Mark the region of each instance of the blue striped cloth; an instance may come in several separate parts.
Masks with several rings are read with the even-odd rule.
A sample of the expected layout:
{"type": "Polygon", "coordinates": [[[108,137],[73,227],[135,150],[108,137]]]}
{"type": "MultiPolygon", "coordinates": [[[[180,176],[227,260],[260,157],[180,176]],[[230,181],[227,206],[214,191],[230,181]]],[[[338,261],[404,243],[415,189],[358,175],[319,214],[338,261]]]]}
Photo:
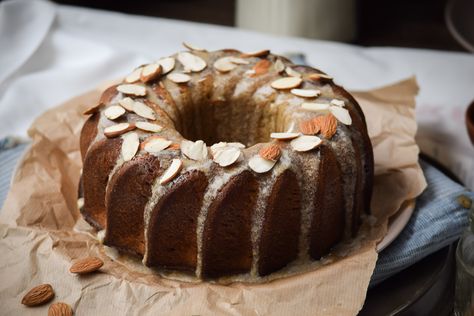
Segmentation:
{"type": "MultiPolygon", "coordinates": [[[[381,252],[371,281],[372,286],[406,268],[427,256],[448,245],[458,239],[468,224],[468,211],[459,200],[461,196],[467,201],[474,200],[474,193],[469,191],[449,178],[429,163],[421,161],[421,166],[423,170],[428,184],[427,188],[417,200],[415,211],[404,229],[394,242],[381,252]]],[[[14,168],[28,145],[13,138],[9,138],[0,141],[0,205],[2,205],[7,194],[14,168]]]]}

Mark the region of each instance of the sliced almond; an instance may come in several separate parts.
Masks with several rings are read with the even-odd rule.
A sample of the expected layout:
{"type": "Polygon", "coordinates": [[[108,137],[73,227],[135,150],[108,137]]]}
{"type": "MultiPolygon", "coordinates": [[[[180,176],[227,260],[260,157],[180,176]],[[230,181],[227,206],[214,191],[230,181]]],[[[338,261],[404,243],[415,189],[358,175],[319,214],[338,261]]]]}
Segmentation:
{"type": "Polygon", "coordinates": [[[190,81],[191,79],[192,78],[188,75],[183,73],[171,73],[167,75],[167,78],[177,84],[186,83],[190,81]]]}
{"type": "Polygon", "coordinates": [[[332,99],[330,103],[333,105],[341,107],[344,107],[345,106],[345,102],[343,100],[333,99],[332,99]]]}
{"type": "Polygon", "coordinates": [[[126,109],[127,111],[132,112],[133,112],[133,105],[135,101],[131,98],[129,96],[118,101],[119,105],[126,109]]]}
{"type": "Polygon", "coordinates": [[[86,274],[91,273],[96,271],[102,267],[104,263],[100,258],[94,257],[89,257],[81,259],[80,259],[74,262],[74,263],[69,269],[71,273],[80,274],[86,274]]]}
{"type": "Polygon", "coordinates": [[[327,75],[320,73],[322,74],[312,74],[308,75],[308,79],[315,81],[324,80],[332,80],[333,78],[331,76],[327,75]]]}
{"type": "Polygon", "coordinates": [[[157,124],[152,123],[148,122],[136,122],[135,125],[138,129],[145,131],[152,132],[160,132],[163,128],[163,127],[157,124]]]}
{"type": "Polygon", "coordinates": [[[136,114],[140,116],[151,120],[155,120],[156,118],[154,110],[152,109],[142,102],[139,101],[135,101],[133,105],[133,110],[136,114]]]}
{"type": "Polygon", "coordinates": [[[206,50],[197,46],[191,44],[187,42],[182,42],[182,45],[186,48],[192,51],[198,51],[202,52],[206,51],[206,50]]]}
{"type": "Polygon", "coordinates": [[[225,73],[230,71],[237,67],[237,64],[233,63],[230,57],[223,57],[216,60],[213,65],[215,69],[216,69],[221,72],[225,73]]]}
{"type": "Polygon", "coordinates": [[[145,87],[141,85],[135,84],[124,84],[117,86],[116,90],[124,94],[129,95],[141,96],[145,96],[147,92],[145,87]]]}
{"type": "Polygon", "coordinates": [[[180,144],[176,143],[173,143],[166,149],[171,150],[180,150],[181,146],[180,148],[180,144]]]}
{"type": "Polygon", "coordinates": [[[48,311],[48,316],[71,316],[73,315],[73,311],[71,307],[67,304],[62,302],[57,302],[50,305],[48,311]]]}
{"type": "Polygon", "coordinates": [[[352,120],[349,112],[347,109],[337,106],[330,106],[329,109],[330,112],[334,115],[337,120],[346,125],[350,125],[352,124],[352,120]]]}
{"type": "Polygon", "coordinates": [[[269,160],[276,161],[280,158],[281,154],[281,150],[279,145],[275,144],[270,144],[260,149],[259,154],[262,158],[269,160]]]}
{"type": "Polygon", "coordinates": [[[229,58],[232,63],[240,65],[248,65],[250,62],[247,60],[242,58],[231,56],[229,58]]]}
{"type": "Polygon", "coordinates": [[[193,72],[199,72],[206,68],[207,64],[206,63],[203,59],[198,56],[195,55],[188,52],[179,52],[177,58],[181,63],[184,67],[186,69],[188,69],[193,72]]]}
{"type": "Polygon", "coordinates": [[[297,77],[284,77],[274,81],[271,83],[271,87],[278,90],[290,89],[298,87],[302,82],[302,79],[297,77]]]}
{"type": "Polygon", "coordinates": [[[201,140],[199,140],[195,142],[187,140],[183,140],[181,143],[181,151],[182,151],[184,155],[193,160],[202,160],[206,158],[207,158],[208,153],[206,144],[201,140]]]}
{"type": "Polygon", "coordinates": [[[210,147],[211,153],[213,156],[217,154],[218,151],[227,149],[229,147],[233,147],[238,149],[242,149],[246,146],[238,142],[229,142],[231,143],[224,142],[220,142],[215,144],[214,144],[210,147]]]}
{"type": "Polygon", "coordinates": [[[175,178],[177,176],[181,169],[183,164],[181,160],[179,159],[173,159],[171,164],[164,173],[160,179],[160,184],[165,184],[169,182],[175,178]]]}
{"type": "Polygon", "coordinates": [[[299,126],[302,133],[306,135],[314,135],[320,132],[320,127],[317,123],[316,125],[313,119],[309,119],[309,120],[302,121],[299,126]]]}
{"type": "Polygon", "coordinates": [[[128,83],[134,83],[140,80],[140,78],[142,71],[143,67],[140,67],[136,69],[125,78],[125,82],[128,83]]]}
{"type": "Polygon", "coordinates": [[[26,294],[22,299],[21,303],[24,305],[29,306],[36,306],[41,305],[48,302],[53,299],[53,298],[55,294],[53,289],[51,285],[49,284],[42,284],[33,288],[29,291],[26,294]]]}
{"type": "Polygon", "coordinates": [[[279,73],[283,72],[285,69],[286,68],[283,62],[279,59],[277,59],[274,65],[275,71],[279,73]]]}
{"type": "Polygon", "coordinates": [[[113,125],[104,128],[104,135],[109,138],[111,138],[119,136],[125,133],[134,129],[135,129],[135,125],[134,124],[126,123],[121,123],[113,125]]]}
{"type": "Polygon", "coordinates": [[[161,70],[161,65],[157,63],[153,63],[147,65],[143,67],[141,74],[140,79],[142,82],[146,83],[157,78],[161,73],[162,69],[161,70]]]}
{"type": "Polygon", "coordinates": [[[294,139],[290,142],[291,147],[296,151],[302,152],[309,151],[315,148],[320,145],[322,141],[321,141],[320,137],[314,136],[303,135],[299,137],[294,139]]]}
{"type": "Polygon", "coordinates": [[[103,103],[99,103],[99,104],[93,106],[87,109],[83,112],[84,115],[88,115],[97,113],[101,107],[105,106],[104,105],[103,103]]]}
{"type": "Polygon", "coordinates": [[[168,73],[174,69],[175,65],[175,59],[172,57],[164,57],[166,58],[162,58],[155,63],[157,63],[161,65],[163,75],[168,73]]]}
{"type": "Polygon", "coordinates": [[[291,77],[296,77],[300,78],[301,77],[301,73],[300,73],[296,71],[290,67],[286,67],[285,70],[286,74],[291,77]]]}
{"type": "Polygon", "coordinates": [[[257,51],[249,52],[241,54],[242,59],[243,58],[256,57],[260,57],[267,56],[270,52],[270,50],[261,50],[257,51]]]}
{"type": "Polygon", "coordinates": [[[114,105],[107,107],[104,112],[104,115],[110,120],[114,120],[126,113],[125,109],[122,107],[118,105],[114,105]]]}
{"type": "Polygon", "coordinates": [[[233,164],[238,160],[241,155],[241,151],[238,147],[228,146],[215,152],[213,156],[213,161],[219,164],[220,166],[225,167],[229,166],[233,164]]]}
{"type": "Polygon", "coordinates": [[[272,64],[269,60],[265,59],[261,59],[263,60],[260,60],[254,65],[253,70],[254,71],[252,76],[254,77],[268,73],[269,70],[272,64]]]}
{"type": "Polygon", "coordinates": [[[323,103],[313,103],[306,102],[302,103],[301,107],[305,110],[316,112],[327,111],[329,110],[329,104],[323,103]]]}
{"type": "Polygon", "coordinates": [[[268,160],[263,158],[259,155],[256,155],[249,159],[249,167],[254,171],[258,173],[264,173],[270,171],[276,163],[276,161],[268,160]]]}
{"type": "Polygon", "coordinates": [[[291,132],[281,132],[279,133],[271,133],[270,137],[274,139],[283,140],[288,140],[293,139],[301,135],[299,134],[301,133],[291,132]]]}
{"type": "Polygon", "coordinates": [[[172,144],[172,141],[166,139],[162,137],[156,136],[151,136],[146,139],[142,144],[142,148],[147,152],[152,153],[158,153],[167,148],[172,144]]]}
{"type": "Polygon", "coordinates": [[[313,98],[318,96],[322,93],[318,90],[312,89],[291,89],[290,93],[291,92],[294,95],[305,98],[313,98]]]}
{"type": "Polygon", "coordinates": [[[137,133],[133,132],[132,133],[126,134],[122,137],[123,139],[122,143],[121,150],[122,157],[124,161],[129,161],[135,156],[138,151],[140,144],[139,138],[137,133]]]}
{"type": "Polygon", "coordinates": [[[325,138],[329,139],[336,133],[337,127],[337,120],[330,112],[329,114],[321,116],[315,117],[313,120],[313,124],[319,129],[321,133],[325,138]]]}

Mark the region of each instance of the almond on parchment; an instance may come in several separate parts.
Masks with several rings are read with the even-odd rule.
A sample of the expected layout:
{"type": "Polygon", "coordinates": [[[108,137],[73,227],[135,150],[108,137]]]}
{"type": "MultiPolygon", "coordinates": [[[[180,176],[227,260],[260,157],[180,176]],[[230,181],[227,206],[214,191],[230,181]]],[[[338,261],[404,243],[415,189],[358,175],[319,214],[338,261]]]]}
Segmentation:
{"type": "Polygon", "coordinates": [[[62,302],[58,302],[51,304],[48,310],[48,316],[71,316],[73,315],[73,311],[71,307],[67,304],[62,302]]]}
{"type": "Polygon", "coordinates": [[[24,305],[29,306],[35,306],[43,304],[48,302],[53,298],[55,294],[53,289],[51,285],[49,284],[42,284],[33,288],[25,294],[25,295],[22,299],[21,303],[24,305]]]}
{"type": "Polygon", "coordinates": [[[260,149],[259,154],[262,158],[273,161],[277,161],[280,158],[281,154],[281,150],[279,145],[275,144],[270,144],[266,146],[265,146],[260,149]]]}
{"type": "Polygon", "coordinates": [[[96,271],[102,267],[104,263],[100,258],[94,257],[85,257],[87,258],[80,259],[74,262],[70,268],[69,270],[71,273],[80,274],[86,274],[91,273],[96,271]]]}

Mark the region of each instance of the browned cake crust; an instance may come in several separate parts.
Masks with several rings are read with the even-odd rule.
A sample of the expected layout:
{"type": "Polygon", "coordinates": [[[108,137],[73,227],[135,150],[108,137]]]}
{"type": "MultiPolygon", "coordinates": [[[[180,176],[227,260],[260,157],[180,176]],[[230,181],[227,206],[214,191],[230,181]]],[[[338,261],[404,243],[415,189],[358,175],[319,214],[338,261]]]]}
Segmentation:
{"type": "Polygon", "coordinates": [[[98,105],[85,112],[90,115],[81,132],[80,145],[83,162],[82,187],[84,205],[81,211],[86,221],[99,230],[105,229],[104,244],[141,257],[145,265],[162,269],[187,271],[203,279],[245,274],[255,277],[268,275],[294,262],[316,260],[328,254],[335,245],[357,234],[363,214],[370,213],[373,173],[373,154],[364,116],[355,99],[327,75],[311,67],[294,65],[285,58],[264,51],[247,54],[231,49],[212,52],[193,49],[138,68],[119,85],[112,86],[103,93],[98,105]]]}

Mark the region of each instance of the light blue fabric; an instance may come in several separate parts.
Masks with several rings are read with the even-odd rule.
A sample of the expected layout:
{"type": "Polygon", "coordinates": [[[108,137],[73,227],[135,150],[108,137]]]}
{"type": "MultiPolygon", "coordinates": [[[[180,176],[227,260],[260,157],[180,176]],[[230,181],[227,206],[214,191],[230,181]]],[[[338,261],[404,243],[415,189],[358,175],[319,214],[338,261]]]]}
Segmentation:
{"type": "Polygon", "coordinates": [[[465,208],[459,203],[458,198],[462,195],[474,201],[474,194],[452,180],[430,164],[422,160],[420,163],[425,175],[428,185],[426,190],[417,198],[415,211],[406,226],[396,240],[380,253],[371,282],[371,286],[376,284],[415,263],[432,253],[452,243],[459,238],[468,225],[468,218],[469,210],[465,208]]]}

